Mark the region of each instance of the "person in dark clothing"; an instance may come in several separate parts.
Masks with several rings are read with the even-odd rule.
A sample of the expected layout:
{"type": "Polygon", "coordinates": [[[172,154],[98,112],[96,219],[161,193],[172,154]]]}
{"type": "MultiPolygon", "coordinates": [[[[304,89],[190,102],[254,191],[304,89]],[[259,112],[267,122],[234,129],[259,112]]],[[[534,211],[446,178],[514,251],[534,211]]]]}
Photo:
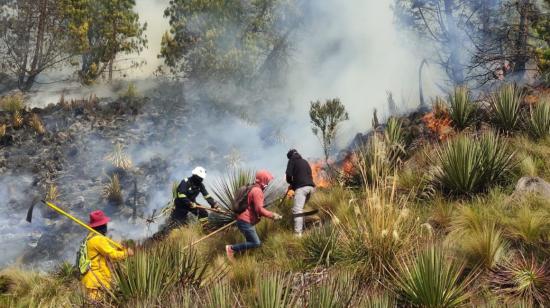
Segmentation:
{"type": "Polygon", "coordinates": [[[196,200],[200,192],[212,208],[217,209],[218,205],[214,199],[210,196],[203,183],[203,181],[206,176],[206,170],[201,167],[196,167],[192,172],[192,176],[188,178],[183,179],[178,186],[174,203],[174,208],[170,216],[165,224],[155,236],[157,238],[167,235],[172,230],[182,225],[185,225],[187,220],[187,216],[189,212],[198,217],[199,221],[206,221],[208,217],[208,213],[205,209],[195,208],[196,200]]]}
{"type": "MultiPolygon", "coordinates": [[[[308,162],[301,157],[301,156],[296,149],[290,149],[287,154],[288,162],[286,172],[286,182],[290,185],[290,189],[294,190],[294,202],[292,210],[293,214],[298,214],[302,213],[305,205],[315,190],[315,185],[312,176],[311,168],[308,162]]],[[[304,221],[304,217],[294,217],[294,230],[297,236],[301,236],[303,231],[304,221]]]]}

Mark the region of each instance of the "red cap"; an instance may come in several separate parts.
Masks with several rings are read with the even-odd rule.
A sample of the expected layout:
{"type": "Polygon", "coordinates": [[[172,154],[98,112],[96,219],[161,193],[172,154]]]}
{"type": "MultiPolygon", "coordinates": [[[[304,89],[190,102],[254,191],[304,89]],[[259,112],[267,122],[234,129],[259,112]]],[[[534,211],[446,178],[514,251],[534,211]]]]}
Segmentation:
{"type": "Polygon", "coordinates": [[[99,210],[95,210],[97,211],[92,211],[89,216],[90,216],[90,221],[89,226],[93,228],[107,224],[110,220],[110,218],[105,215],[103,211],[99,210]]]}

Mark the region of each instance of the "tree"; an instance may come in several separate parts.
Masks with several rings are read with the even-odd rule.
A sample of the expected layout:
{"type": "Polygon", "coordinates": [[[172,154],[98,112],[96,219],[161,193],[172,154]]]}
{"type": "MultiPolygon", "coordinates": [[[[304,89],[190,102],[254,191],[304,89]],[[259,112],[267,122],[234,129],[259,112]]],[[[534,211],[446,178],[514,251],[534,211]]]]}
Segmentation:
{"type": "Polygon", "coordinates": [[[21,90],[29,90],[35,82],[38,75],[68,59],[64,46],[66,45],[65,26],[63,19],[63,14],[59,0],[9,0],[0,5],[0,66],[3,71],[10,72],[17,78],[18,86],[21,90]]]}
{"type": "Polygon", "coordinates": [[[288,54],[288,38],[298,23],[299,9],[289,1],[283,0],[236,1],[214,0],[173,0],[165,11],[165,17],[169,18],[170,31],[165,33],[162,39],[160,57],[164,59],[172,74],[177,77],[188,77],[201,82],[214,79],[223,82],[230,80],[240,82],[257,79],[261,75],[267,72],[273,72],[283,67],[288,54]]]}
{"type": "Polygon", "coordinates": [[[133,11],[135,0],[64,0],[64,8],[68,21],[69,34],[74,52],[81,55],[81,67],[79,71],[79,76],[84,84],[91,83],[106,73],[109,81],[111,81],[117,56],[121,54],[128,54],[142,51],[147,44],[147,39],[145,35],[147,24],[141,24],[137,13],[133,11]]]}
{"type": "Polygon", "coordinates": [[[467,19],[471,16],[471,1],[449,0],[406,0],[404,1],[395,1],[394,10],[398,21],[407,28],[411,28],[424,40],[432,44],[436,47],[434,61],[444,69],[452,85],[463,85],[466,81],[465,70],[469,55],[464,48],[469,45],[469,38],[466,33],[468,29],[464,27],[467,23],[467,19]]]}
{"type": "Polygon", "coordinates": [[[333,99],[329,99],[324,103],[319,102],[321,101],[311,102],[310,110],[309,113],[312,126],[312,131],[320,140],[324,153],[326,162],[328,163],[328,159],[334,142],[336,137],[339,126],[342,122],[348,120],[349,116],[344,106],[338,98],[333,99]]]}

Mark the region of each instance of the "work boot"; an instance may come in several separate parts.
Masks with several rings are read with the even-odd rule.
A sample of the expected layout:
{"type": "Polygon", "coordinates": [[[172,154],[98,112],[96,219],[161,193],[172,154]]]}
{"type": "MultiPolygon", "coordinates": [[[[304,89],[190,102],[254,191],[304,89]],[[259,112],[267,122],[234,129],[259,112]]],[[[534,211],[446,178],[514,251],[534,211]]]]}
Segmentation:
{"type": "Polygon", "coordinates": [[[228,259],[232,262],[235,262],[234,253],[233,248],[232,250],[231,245],[226,245],[225,248],[228,259]]]}

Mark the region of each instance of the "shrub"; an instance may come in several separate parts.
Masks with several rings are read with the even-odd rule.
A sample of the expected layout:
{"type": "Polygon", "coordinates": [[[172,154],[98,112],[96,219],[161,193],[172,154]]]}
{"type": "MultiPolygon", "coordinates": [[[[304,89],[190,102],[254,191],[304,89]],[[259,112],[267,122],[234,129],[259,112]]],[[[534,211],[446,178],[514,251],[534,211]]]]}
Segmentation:
{"type": "Polygon", "coordinates": [[[312,287],[313,290],[309,291],[308,304],[309,307],[329,308],[340,308],[350,307],[350,304],[354,297],[358,289],[358,285],[353,273],[345,271],[341,271],[337,273],[329,273],[329,276],[318,285],[312,287]]]}
{"type": "Polygon", "coordinates": [[[230,308],[235,307],[235,304],[237,301],[234,290],[227,284],[219,282],[208,288],[205,298],[205,305],[202,307],[217,308],[230,308]]]}
{"type": "Polygon", "coordinates": [[[0,105],[2,109],[13,114],[14,113],[23,111],[25,107],[24,97],[21,93],[17,93],[17,94],[10,95],[5,97],[0,101],[0,105]]]}
{"type": "Polygon", "coordinates": [[[393,276],[398,294],[400,294],[404,300],[414,306],[429,307],[457,307],[465,305],[470,298],[470,294],[467,289],[471,281],[470,278],[461,279],[464,273],[464,265],[454,260],[446,258],[441,249],[433,247],[418,255],[414,260],[408,260],[400,263],[397,270],[393,276]]]}
{"type": "Polygon", "coordinates": [[[530,115],[527,121],[527,128],[529,135],[535,139],[541,139],[546,137],[550,135],[550,99],[540,100],[537,105],[530,110],[530,115]]]}
{"type": "Polygon", "coordinates": [[[477,193],[485,190],[491,185],[497,184],[503,180],[507,174],[509,174],[516,163],[513,152],[509,148],[508,144],[500,136],[492,134],[487,134],[478,139],[471,136],[462,135],[447,142],[435,152],[435,163],[434,176],[435,184],[440,186],[445,191],[458,195],[477,193]]]}
{"type": "Polygon", "coordinates": [[[512,219],[507,223],[507,231],[511,239],[528,248],[532,248],[543,247],[544,243],[547,243],[550,235],[550,221],[547,213],[543,211],[534,211],[526,207],[522,207],[512,219]]]}
{"type": "Polygon", "coordinates": [[[469,90],[465,87],[456,87],[453,93],[449,95],[448,99],[449,103],[449,114],[451,118],[453,126],[459,130],[463,130],[472,124],[474,120],[475,115],[476,107],[472,102],[470,98],[470,94],[469,90]]]}
{"type": "Polygon", "coordinates": [[[15,111],[12,115],[12,126],[14,129],[18,129],[22,127],[24,123],[24,119],[20,111],[15,111]]]}
{"type": "Polygon", "coordinates": [[[510,84],[503,86],[491,95],[490,99],[493,115],[493,122],[503,131],[509,132],[517,129],[519,122],[521,105],[524,96],[521,90],[517,86],[510,84]]]}
{"type": "Polygon", "coordinates": [[[527,259],[522,255],[519,255],[506,262],[502,265],[496,268],[492,273],[490,281],[493,289],[496,293],[505,298],[510,298],[516,301],[522,301],[527,303],[531,306],[543,307],[550,302],[550,268],[546,262],[540,263],[532,256],[527,259]]]}

